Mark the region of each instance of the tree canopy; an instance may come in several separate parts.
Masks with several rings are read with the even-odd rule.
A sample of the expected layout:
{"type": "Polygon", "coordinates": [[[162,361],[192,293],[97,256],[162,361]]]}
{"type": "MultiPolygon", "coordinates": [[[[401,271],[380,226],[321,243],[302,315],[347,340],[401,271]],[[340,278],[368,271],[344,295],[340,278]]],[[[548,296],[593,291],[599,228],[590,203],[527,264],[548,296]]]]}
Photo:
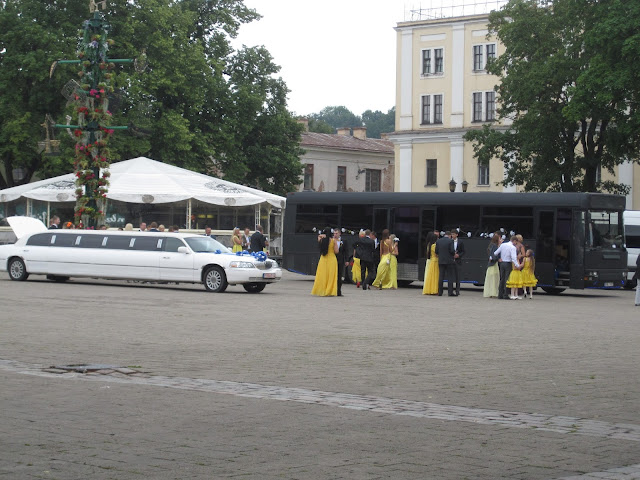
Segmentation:
{"type": "Polygon", "coordinates": [[[599,2],[587,0],[555,0],[551,2],[540,2],[536,0],[512,0],[500,10],[489,15],[489,34],[496,34],[506,51],[488,64],[487,70],[498,77],[498,124],[467,132],[465,139],[474,141],[475,153],[480,162],[488,163],[491,158],[500,158],[506,166],[505,185],[518,184],[531,191],[604,191],[625,193],[629,186],[598,180],[598,170],[614,172],[614,168],[628,159],[636,160],[639,146],[638,83],[640,68],[634,60],[640,52],[640,3],[621,0],[606,0],[599,2]]]}
{"type": "MultiPolygon", "coordinates": [[[[236,36],[241,25],[260,18],[258,14],[238,0],[109,0],[105,15],[112,27],[110,35],[115,41],[109,52],[110,58],[137,58],[145,51],[148,67],[139,73],[130,66],[118,66],[112,80],[116,90],[110,101],[114,125],[131,125],[131,133],[116,133],[110,145],[113,160],[143,156],[204,173],[218,173],[228,180],[253,186],[278,194],[286,194],[299,184],[301,172],[299,139],[302,128],[287,110],[286,83],[276,76],[279,70],[268,51],[262,47],[244,47],[238,51],[232,51],[229,40],[236,36]]],[[[40,124],[48,113],[59,123],[66,123],[65,100],[60,93],[62,86],[76,75],[76,68],[60,64],[49,80],[49,67],[57,59],[75,59],[79,27],[90,15],[86,2],[67,0],[44,2],[40,0],[6,0],[0,4],[0,84],[3,94],[0,98],[0,158],[6,175],[0,177],[0,188],[13,185],[12,170],[19,167],[27,169],[27,182],[36,171],[46,176],[71,171],[73,162],[73,142],[64,131],[54,132],[62,141],[61,156],[46,157],[39,153],[37,143],[45,134],[40,124]]]]}
{"type": "Polygon", "coordinates": [[[395,127],[395,106],[386,113],[379,111],[366,110],[361,116],[356,115],[344,106],[329,106],[321,110],[321,112],[308,115],[310,131],[320,133],[334,133],[337,128],[367,126],[367,136],[370,138],[380,138],[382,133],[393,132],[395,127]]]}

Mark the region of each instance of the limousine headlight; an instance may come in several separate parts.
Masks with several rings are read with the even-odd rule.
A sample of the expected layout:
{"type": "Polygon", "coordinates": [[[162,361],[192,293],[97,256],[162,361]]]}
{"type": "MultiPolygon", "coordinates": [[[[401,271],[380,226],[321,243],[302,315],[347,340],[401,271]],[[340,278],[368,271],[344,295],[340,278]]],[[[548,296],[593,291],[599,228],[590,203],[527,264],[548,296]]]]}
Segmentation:
{"type": "Polygon", "coordinates": [[[231,268],[255,268],[255,266],[253,263],[244,261],[234,261],[229,264],[230,269],[231,268]]]}

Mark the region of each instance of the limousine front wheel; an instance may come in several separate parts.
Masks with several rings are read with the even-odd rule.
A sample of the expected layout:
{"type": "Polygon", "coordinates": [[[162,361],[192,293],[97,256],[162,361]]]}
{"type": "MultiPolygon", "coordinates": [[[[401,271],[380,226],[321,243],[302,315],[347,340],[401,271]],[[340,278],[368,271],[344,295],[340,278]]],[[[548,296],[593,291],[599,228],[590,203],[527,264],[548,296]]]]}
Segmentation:
{"type": "Polygon", "coordinates": [[[263,283],[249,283],[247,284],[243,284],[243,287],[247,292],[252,293],[258,293],[263,291],[267,284],[263,283]]]}
{"type": "Polygon", "coordinates": [[[19,258],[14,258],[9,261],[8,270],[11,280],[18,281],[23,281],[27,279],[29,275],[26,270],[26,267],[23,261],[19,258]]]}
{"type": "Polygon", "coordinates": [[[213,292],[220,293],[225,291],[227,287],[227,281],[226,276],[222,268],[217,266],[213,266],[206,270],[203,281],[204,281],[204,285],[207,290],[213,292]]]}

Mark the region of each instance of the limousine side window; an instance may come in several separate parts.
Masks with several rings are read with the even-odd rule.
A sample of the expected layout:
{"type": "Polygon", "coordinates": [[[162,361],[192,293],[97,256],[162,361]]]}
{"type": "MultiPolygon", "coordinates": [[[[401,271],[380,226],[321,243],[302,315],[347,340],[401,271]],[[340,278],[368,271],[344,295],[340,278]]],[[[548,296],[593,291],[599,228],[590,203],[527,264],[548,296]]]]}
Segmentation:
{"type": "Polygon", "coordinates": [[[76,240],[78,236],[77,234],[64,234],[54,233],[51,238],[51,245],[58,247],[72,247],[76,245],[76,240]]]}
{"type": "Polygon", "coordinates": [[[158,250],[161,243],[161,239],[157,237],[148,237],[136,236],[131,248],[134,250],[149,251],[154,251],[158,250]]]}
{"type": "Polygon", "coordinates": [[[186,245],[180,239],[176,238],[168,237],[170,238],[165,238],[164,241],[163,250],[166,252],[177,252],[179,247],[183,247],[186,245]]]}
{"type": "Polygon", "coordinates": [[[51,242],[53,234],[51,233],[42,233],[38,234],[34,234],[27,240],[26,245],[33,246],[46,246],[51,245],[51,242]]]}
{"type": "Polygon", "coordinates": [[[104,237],[100,235],[83,235],[78,237],[79,241],[80,242],[76,241],[76,245],[81,248],[98,248],[102,247],[103,243],[104,237]]]}
{"type": "Polygon", "coordinates": [[[133,237],[127,236],[114,236],[116,235],[107,237],[107,241],[102,248],[111,249],[129,249],[130,244],[133,237]]]}

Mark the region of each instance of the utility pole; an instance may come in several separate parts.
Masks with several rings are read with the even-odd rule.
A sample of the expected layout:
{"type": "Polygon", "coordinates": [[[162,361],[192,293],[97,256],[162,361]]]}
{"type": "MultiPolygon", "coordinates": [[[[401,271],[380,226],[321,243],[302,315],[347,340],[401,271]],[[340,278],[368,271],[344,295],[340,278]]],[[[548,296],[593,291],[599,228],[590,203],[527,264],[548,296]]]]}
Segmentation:
{"type": "Polygon", "coordinates": [[[111,83],[115,64],[135,63],[140,60],[128,59],[109,59],[107,50],[115,43],[107,37],[111,26],[100,11],[106,9],[106,0],[97,2],[90,0],[89,7],[92,18],[84,21],[82,26],[83,36],[77,52],[78,60],[60,60],[51,65],[50,76],[58,64],[79,64],[82,68],[78,71],[79,83],[73,80],[67,83],[63,93],[74,106],[73,118],[77,121],[75,125],[67,125],[55,124],[55,128],[72,129],[76,139],[74,169],[76,180],[76,200],[74,223],[87,228],[96,228],[106,213],[106,202],[110,175],[109,170],[110,162],[109,158],[108,141],[115,130],[126,130],[128,126],[111,126],[111,113],[109,109],[109,94],[114,91],[111,83]]]}

